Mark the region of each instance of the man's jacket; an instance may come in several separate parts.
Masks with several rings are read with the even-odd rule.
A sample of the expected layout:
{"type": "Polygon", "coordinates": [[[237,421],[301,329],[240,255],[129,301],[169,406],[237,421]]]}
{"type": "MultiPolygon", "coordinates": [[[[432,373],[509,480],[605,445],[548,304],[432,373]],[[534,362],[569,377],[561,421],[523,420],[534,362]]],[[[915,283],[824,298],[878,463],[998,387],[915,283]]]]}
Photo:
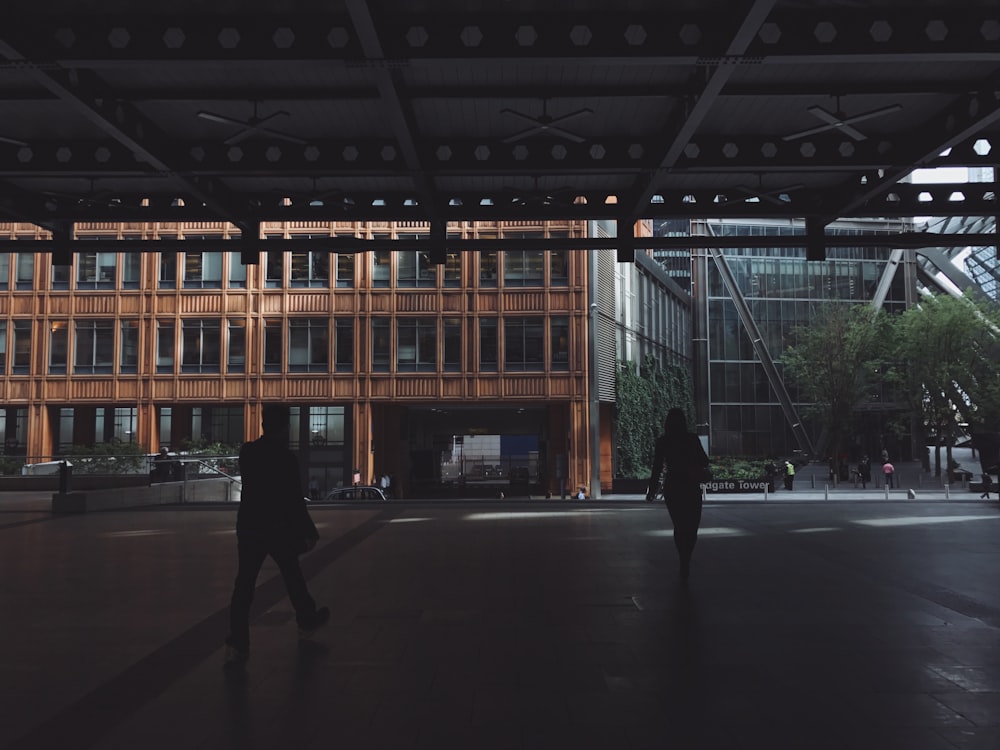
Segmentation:
{"type": "Polygon", "coordinates": [[[237,521],[237,535],[257,537],[272,543],[288,544],[304,550],[306,539],[318,539],[316,527],[309,515],[302,487],[298,461],[286,444],[270,439],[265,435],[257,440],[244,444],[240,451],[239,462],[243,487],[237,521]]]}

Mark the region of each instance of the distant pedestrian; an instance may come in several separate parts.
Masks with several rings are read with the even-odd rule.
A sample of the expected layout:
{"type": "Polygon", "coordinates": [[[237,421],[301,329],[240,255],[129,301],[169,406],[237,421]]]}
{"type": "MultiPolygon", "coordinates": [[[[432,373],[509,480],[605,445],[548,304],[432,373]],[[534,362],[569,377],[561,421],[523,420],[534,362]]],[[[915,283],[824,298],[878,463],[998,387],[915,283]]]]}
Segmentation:
{"type": "Polygon", "coordinates": [[[869,456],[865,453],[859,465],[859,473],[863,484],[863,488],[865,488],[867,483],[871,481],[871,461],[869,456]]]}
{"type": "Polygon", "coordinates": [[[226,640],[226,663],[243,664],[249,658],[250,646],[249,617],[258,575],[266,558],[270,556],[277,564],[296,615],[300,636],[306,637],[329,620],[330,610],[326,607],[318,608],[310,594],[300,566],[299,555],[312,549],[318,541],[318,532],[308,512],[303,492],[298,460],[289,448],[289,408],[276,405],[264,406],[262,422],[263,436],[243,445],[238,459],[244,487],[237,516],[238,569],[230,606],[230,632],[226,640]]]}
{"type": "Polygon", "coordinates": [[[784,468],[784,484],[786,490],[793,490],[793,485],[795,473],[795,466],[790,460],[786,460],[784,468]]]}
{"type": "Polygon", "coordinates": [[[885,461],[882,468],[885,480],[885,484],[886,488],[894,488],[894,466],[889,461],[885,461]]]}
{"type": "Polygon", "coordinates": [[[664,433],[656,440],[652,471],[646,495],[647,502],[652,502],[661,492],[674,527],[673,538],[679,556],[681,580],[686,581],[689,577],[691,559],[696,542],[702,514],[702,493],[700,483],[705,480],[708,471],[709,461],[698,436],[688,431],[686,418],[682,410],[675,408],[669,411],[664,423],[664,433]]]}
{"type": "Polygon", "coordinates": [[[992,488],[992,476],[988,473],[982,473],[982,487],[984,491],[981,495],[981,499],[989,500],[989,495],[992,488]]]}

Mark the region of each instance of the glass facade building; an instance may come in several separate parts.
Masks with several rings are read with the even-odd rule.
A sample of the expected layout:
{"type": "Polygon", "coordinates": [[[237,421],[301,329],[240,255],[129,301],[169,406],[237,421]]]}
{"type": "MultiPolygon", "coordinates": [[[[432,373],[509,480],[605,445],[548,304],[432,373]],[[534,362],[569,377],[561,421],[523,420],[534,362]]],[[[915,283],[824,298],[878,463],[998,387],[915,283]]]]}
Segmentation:
{"type": "MultiPolygon", "coordinates": [[[[809,422],[807,407],[783,377],[780,355],[793,340],[795,328],[808,325],[818,307],[830,301],[848,304],[872,304],[887,273],[882,305],[889,312],[901,312],[907,306],[904,274],[894,273],[886,248],[862,247],[827,248],[825,261],[807,261],[804,247],[725,248],[724,253],[699,250],[684,253],[704,264],[707,295],[694,303],[703,305],[707,321],[705,361],[694,365],[705,373],[697,397],[706,400],[710,451],[715,455],[780,456],[810,453],[823,439],[817,427],[809,422]],[[782,405],[777,388],[784,388],[792,403],[792,412],[782,405]],[[770,374],[763,358],[769,359],[779,382],[770,374]]],[[[858,418],[857,450],[876,453],[888,442],[894,455],[906,454],[909,447],[887,432],[887,421],[892,407],[885,393],[876,393],[858,418]]],[[[805,225],[795,221],[757,221],[715,220],[688,223],[690,234],[724,237],[802,235],[804,244],[805,225]]],[[[828,235],[845,235],[900,230],[898,222],[838,222],[827,227],[828,235]]],[[[668,271],[678,264],[678,251],[654,251],[655,258],[665,260],[668,271]]],[[[676,221],[659,225],[672,236],[681,236],[676,221]]]]}

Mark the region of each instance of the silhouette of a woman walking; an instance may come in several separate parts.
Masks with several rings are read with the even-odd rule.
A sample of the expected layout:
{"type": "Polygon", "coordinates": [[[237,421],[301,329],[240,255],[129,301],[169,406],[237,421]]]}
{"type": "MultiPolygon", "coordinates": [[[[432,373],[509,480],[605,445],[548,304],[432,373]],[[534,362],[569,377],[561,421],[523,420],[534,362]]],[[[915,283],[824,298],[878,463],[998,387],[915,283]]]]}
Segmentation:
{"type": "Polygon", "coordinates": [[[669,411],[664,422],[664,432],[656,441],[652,470],[646,497],[646,502],[652,502],[658,494],[662,493],[674,527],[673,536],[679,557],[681,579],[685,581],[689,578],[691,557],[695,546],[702,513],[702,496],[700,484],[705,480],[709,460],[697,435],[688,431],[686,418],[682,410],[675,408],[669,411]]]}

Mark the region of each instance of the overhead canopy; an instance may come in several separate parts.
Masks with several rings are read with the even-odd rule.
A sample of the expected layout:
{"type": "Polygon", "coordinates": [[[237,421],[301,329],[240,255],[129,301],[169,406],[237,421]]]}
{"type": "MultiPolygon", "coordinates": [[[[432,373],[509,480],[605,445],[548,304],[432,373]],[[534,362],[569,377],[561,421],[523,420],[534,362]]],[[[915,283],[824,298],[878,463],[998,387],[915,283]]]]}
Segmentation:
{"type": "Polygon", "coordinates": [[[727,216],[808,217],[821,226],[838,217],[938,214],[997,215],[995,184],[915,186],[898,183],[917,167],[964,165],[993,167],[1000,153],[1000,27],[995,0],[831,2],[694,0],[454,1],[215,2],[171,0],[136,15],[133,3],[109,0],[40,2],[7,7],[0,31],[0,218],[55,227],[83,221],[226,220],[245,226],[261,220],[403,220],[427,222],[553,218],[613,218],[727,216]]]}

